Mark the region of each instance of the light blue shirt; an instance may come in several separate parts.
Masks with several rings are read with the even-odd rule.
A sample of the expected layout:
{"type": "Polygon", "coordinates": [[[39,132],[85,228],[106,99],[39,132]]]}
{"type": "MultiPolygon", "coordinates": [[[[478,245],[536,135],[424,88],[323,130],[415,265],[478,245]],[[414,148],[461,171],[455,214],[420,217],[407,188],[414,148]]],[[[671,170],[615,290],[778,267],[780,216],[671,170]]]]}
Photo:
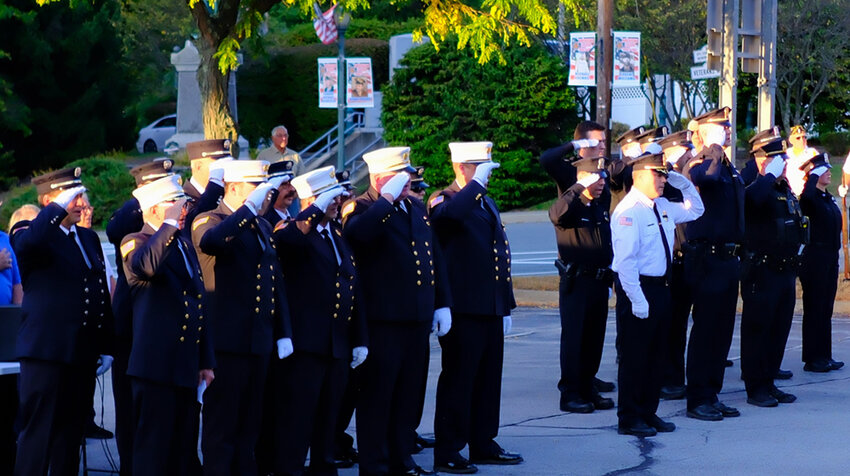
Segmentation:
{"type": "Polygon", "coordinates": [[[9,240],[9,234],[0,231],[0,249],[7,249],[11,256],[12,266],[0,272],[0,305],[10,305],[12,302],[12,290],[13,286],[21,283],[20,275],[17,260],[9,240]]]}

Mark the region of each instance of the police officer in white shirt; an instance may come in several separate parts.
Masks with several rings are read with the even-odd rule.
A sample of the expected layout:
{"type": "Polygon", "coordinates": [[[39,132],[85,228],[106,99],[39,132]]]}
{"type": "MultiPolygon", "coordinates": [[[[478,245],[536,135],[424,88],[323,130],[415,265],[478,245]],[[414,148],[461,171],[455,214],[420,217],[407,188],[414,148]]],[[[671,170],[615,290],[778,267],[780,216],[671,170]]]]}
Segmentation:
{"type": "Polygon", "coordinates": [[[806,173],[801,169],[802,165],[812,158],[818,155],[818,150],[808,146],[807,139],[807,133],[804,127],[800,125],[795,125],[791,129],[788,140],[791,147],[786,150],[788,159],[785,173],[788,183],[794,194],[798,197],[802,194],[806,180],[806,173]]]}
{"type": "Polygon", "coordinates": [[[618,331],[623,333],[620,337],[618,427],[619,433],[640,436],[654,436],[657,431],[668,432],[675,430],[675,425],[660,419],[656,414],[659,400],[661,372],[671,315],[670,276],[675,225],[697,219],[705,209],[695,186],[681,174],[667,170],[662,153],[644,153],[632,163],[633,187],[615,209],[611,221],[614,256],[612,268],[616,273],[618,331]],[[667,182],[682,192],[683,202],[671,202],[661,196],[667,182]]]}

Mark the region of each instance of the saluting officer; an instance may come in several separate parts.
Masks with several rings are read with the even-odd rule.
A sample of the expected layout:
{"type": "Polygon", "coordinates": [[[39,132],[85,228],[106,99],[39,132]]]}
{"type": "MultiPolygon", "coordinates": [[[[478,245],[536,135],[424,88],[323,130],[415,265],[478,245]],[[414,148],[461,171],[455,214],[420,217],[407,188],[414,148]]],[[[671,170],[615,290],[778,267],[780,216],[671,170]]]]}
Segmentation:
{"type": "Polygon", "coordinates": [[[657,431],[666,432],[675,430],[675,424],[664,421],[656,415],[659,399],[661,368],[666,357],[666,340],[671,317],[670,281],[672,272],[672,245],[676,224],[694,220],[703,213],[703,204],[693,184],[677,172],[668,172],[663,154],[644,153],[632,163],[633,187],[612,214],[613,269],[617,274],[616,278],[618,331],[620,335],[618,433],[652,437],[657,431]],[[661,197],[666,183],[682,191],[683,202],[675,203],[661,197]]]}
{"type": "Polygon", "coordinates": [[[293,170],[294,162],[290,160],[283,160],[269,165],[269,181],[279,177],[282,181],[277,188],[272,190],[267,207],[263,216],[273,227],[281,220],[288,221],[292,221],[294,217],[290,216],[289,209],[297,198],[297,194],[290,181],[294,176],[293,170]]]}
{"type": "Polygon", "coordinates": [[[216,378],[203,395],[203,410],[202,450],[204,458],[204,473],[210,475],[252,475],[257,473],[254,452],[260,425],[263,393],[270,354],[276,344],[278,357],[282,359],[292,353],[291,329],[285,290],[269,223],[257,214],[278,182],[266,183],[268,163],[263,161],[231,161],[224,164],[225,195],[216,210],[200,214],[192,224],[192,236],[202,269],[209,307],[216,361],[216,378]]]}
{"type": "Polygon", "coordinates": [[[186,149],[192,172],[192,176],[183,186],[184,191],[191,201],[184,220],[186,224],[183,232],[191,234],[190,226],[199,214],[216,208],[224,194],[223,172],[222,168],[226,162],[234,160],[230,153],[231,143],[230,139],[212,139],[188,143],[186,149]]]}
{"type": "Polygon", "coordinates": [[[408,196],[411,167],[409,147],[390,147],[364,154],[370,175],[370,188],[363,194],[347,202],[343,208],[343,235],[352,246],[358,267],[358,276],[364,285],[364,309],[369,323],[370,356],[363,366],[360,400],[357,410],[357,431],[361,474],[431,474],[416,464],[411,456],[418,415],[418,401],[423,379],[428,370],[429,334],[433,327],[439,336],[445,335],[451,327],[450,296],[441,254],[423,203],[408,196]]]}
{"type": "Polygon", "coordinates": [[[844,364],[832,358],[831,335],[831,321],[838,280],[838,254],[841,247],[841,228],[842,224],[841,211],[834,198],[826,189],[831,179],[830,165],[827,154],[823,153],[811,158],[800,166],[806,177],[805,186],[800,197],[800,207],[803,214],[809,218],[811,227],[810,242],[804,250],[799,274],[803,292],[803,352],[804,370],[814,372],[825,372],[841,368],[844,364]]]}
{"type": "Polygon", "coordinates": [[[791,403],[797,399],[794,395],[779,390],[773,382],[781,364],[794,310],[796,273],[800,253],[807,240],[807,219],[803,216],[796,198],[784,178],[786,145],[783,139],[776,137],[752,152],[752,168],[757,170],[758,175],[747,187],[745,196],[746,216],[746,254],[741,289],[743,303],[741,334],[742,375],[750,404],[762,407],[775,407],[779,403],[791,403]]]}
{"type": "Polygon", "coordinates": [[[278,222],[274,234],[289,296],[299,296],[290,302],[294,348],[294,354],[280,363],[280,371],[275,380],[278,403],[275,425],[276,457],[274,474],[303,474],[308,448],[311,452],[309,474],[336,474],[333,454],[336,419],[346,384],[349,366],[354,368],[363,363],[368,354],[365,316],[360,301],[362,297],[351,250],[342,236],[340,225],[334,221],[345,195],[344,189],[337,181],[333,166],[327,166],[294,178],[292,183],[298,194],[302,210],[293,222],[278,222]],[[294,382],[298,389],[293,391],[294,382]]]}
{"type": "Polygon", "coordinates": [[[134,420],[133,472],[138,475],[169,474],[180,475],[187,474],[193,461],[190,455],[197,452],[197,437],[193,423],[197,388],[202,380],[208,385],[213,381],[214,356],[204,317],[203,296],[204,288],[197,256],[188,239],[181,234],[179,222],[186,200],[177,176],[171,175],[140,186],[133,193],[143,214],[144,224],[142,231],[126,235],[120,248],[124,271],[129,288],[133,319],[132,345],[127,372],[131,379],[134,420]]]}
{"type": "Polygon", "coordinates": [[[430,185],[424,181],[424,175],[425,167],[423,166],[416,167],[416,172],[411,174],[411,183],[410,187],[412,195],[424,202],[426,190],[430,185]]]}
{"type": "Polygon", "coordinates": [[[520,455],[506,452],[495,440],[498,434],[504,339],[511,327],[511,310],[516,307],[511,280],[510,248],[496,204],[486,193],[491,171],[500,165],[491,160],[492,142],[456,142],[449,144],[455,180],[449,187],[433,194],[428,202],[429,214],[446,260],[449,282],[453,298],[452,311],[452,331],[439,339],[442,350],[442,368],[438,382],[434,425],[436,441],[434,456],[435,471],[470,473],[477,470],[474,464],[518,464],[523,461],[520,455]],[[462,457],[459,452],[469,443],[469,460],[462,457]]]}
{"type": "MultiPolygon", "coordinates": [[[[121,467],[119,473],[125,476],[132,474],[133,431],[134,427],[131,383],[126,373],[132,339],[132,318],[129,287],[125,276],[120,250],[121,242],[126,235],[140,231],[144,225],[143,213],[136,198],[132,197],[112,214],[107,224],[106,231],[109,242],[114,246],[117,275],[112,301],[115,335],[114,350],[114,360],[112,368],[112,384],[115,407],[115,434],[121,467]]],[[[169,159],[155,159],[131,169],[130,174],[134,177],[137,187],[173,174],[172,169],[173,162],[169,159]]]]}
{"type": "Polygon", "coordinates": [[[102,364],[97,370],[101,375],[111,365],[112,319],[103,254],[97,235],[89,229],[76,226],[85,204],[80,168],[68,168],[35,177],[33,181],[43,208],[30,224],[16,233],[14,246],[21,273],[24,295],[22,307],[23,313],[16,340],[16,357],[21,360],[19,417],[22,427],[19,432],[15,475],[62,474],[77,474],[79,467],[79,450],[91,405],[91,387],[84,384],[96,370],[99,354],[102,364]]]}
{"type": "Polygon", "coordinates": [[[730,136],[729,108],[723,107],[695,118],[703,148],[687,165],[686,173],[698,188],[705,207],[705,214],[687,225],[687,245],[683,247],[685,278],[689,281],[693,303],[693,324],[688,345],[687,376],[687,416],[698,420],[715,421],[740,415],[739,411],[719,401],[718,396],[722,388],[728,352],[733,338],[740,273],[740,259],[744,237],[744,183],[732,160],[723,152],[730,136]]]}

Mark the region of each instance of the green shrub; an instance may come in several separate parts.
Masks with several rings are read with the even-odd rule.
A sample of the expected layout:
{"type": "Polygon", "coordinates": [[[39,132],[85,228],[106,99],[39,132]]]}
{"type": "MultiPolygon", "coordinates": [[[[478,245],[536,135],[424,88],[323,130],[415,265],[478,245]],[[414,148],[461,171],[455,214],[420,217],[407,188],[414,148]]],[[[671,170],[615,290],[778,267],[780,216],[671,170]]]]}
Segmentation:
{"type": "Polygon", "coordinates": [[[438,53],[430,43],[411,50],[402,61],[405,68],[397,70],[392,82],[384,89],[382,122],[385,132],[384,137],[390,144],[410,146],[412,163],[426,166],[425,180],[434,187],[444,187],[453,180],[448,143],[454,141],[473,141],[488,140],[494,143],[493,159],[503,165],[493,173],[490,189],[491,196],[505,209],[524,207],[552,198],[556,187],[538,164],[537,159],[541,152],[570,138],[578,120],[573,92],[567,86],[567,70],[560,60],[550,55],[541,47],[509,47],[504,51],[507,63],[504,67],[494,63],[480,65],[469,50],[458,50],[453,42],[446,41],[438,53]]]}
{"type": "Polygon", "coordinates": [[[840,157],[845,156],[850,148],[850,133],[846,132],[830,132],[821,134],[816,138],[809,139],[809,144],[813,146],[819,146],[826,150],[831,156],[840,157]]]}

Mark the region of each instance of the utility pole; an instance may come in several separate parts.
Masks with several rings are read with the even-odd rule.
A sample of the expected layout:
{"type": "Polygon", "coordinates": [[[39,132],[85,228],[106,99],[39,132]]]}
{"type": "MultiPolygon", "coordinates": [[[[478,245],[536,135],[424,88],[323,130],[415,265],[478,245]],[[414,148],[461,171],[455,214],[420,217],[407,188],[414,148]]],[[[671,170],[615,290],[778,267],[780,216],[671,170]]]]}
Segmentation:
{"type": "Polygon", "coordinates": [[[775,121],[776,60],[777,6],[777,0],[764,0],[762,7],[762,46],[761,51],[762,57],[758,87],[758,129],[763,130],[773,126],[775,121]]]}
{"type": "Polygon", "coordinates": [[[737,124],[737,81],[738,37],[739,13],[737,0],[724,0],[723,5],[723,36],[722,65],[720,81],[719,107],[730,107],[731,137],[730,142],[726,150],[727,156],[735,161],[737,138],[736,130],[737,124]]]}
{"type": "Polygon", "coordinates": [[[610,131],[612,127],[611,119],[613,64],[613,21],[614,7],[613,0],[598,0],[597,27],[597,38],[596,57],[597,61],[596,90],[596,122],[607,128],[609,132],[606,136],[606,156],[610,156],[611,142],[610,131]]]}

